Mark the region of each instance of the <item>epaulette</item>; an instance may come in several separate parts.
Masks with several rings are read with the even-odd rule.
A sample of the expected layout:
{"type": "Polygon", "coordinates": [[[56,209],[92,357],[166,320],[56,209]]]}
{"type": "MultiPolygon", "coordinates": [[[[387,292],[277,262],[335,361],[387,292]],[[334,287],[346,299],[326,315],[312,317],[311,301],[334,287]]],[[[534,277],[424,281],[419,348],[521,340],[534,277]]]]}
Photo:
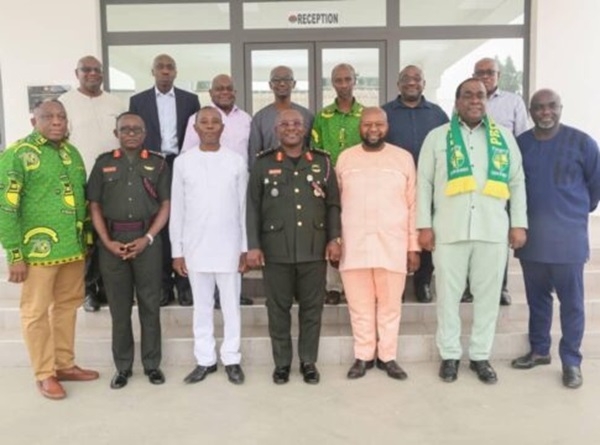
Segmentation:
{"type": "Polygon", "coordinates": [[[148,153],[159,157],[163,159],[165,159],[166,158],[164,154],[162,152],[158,152],[146,149],[141,150],[144,151],[146,151],[148,153]]]}
{"type": "Polygon", "coordinates": [[[263,157],[272,153],[276,152],[278,148],[271,148],[264,150],[257,153],[256,155],[256,159],[259,159],[263,157]]]}
{"type": "Polygon", "coordinates": [[[120,150],[121,149],[116,149],[108,151],[102,153],[96,157],[96,160],[98,160],[103,158],[109,156],[113,157],[114,153],[120,150]]]}
{"type": "Polygon", "coordinates": [[[328,151],[318,148],[311,147],[311,151],[322,155],[325,156],[330,157],[331,155],[328,151]]]}

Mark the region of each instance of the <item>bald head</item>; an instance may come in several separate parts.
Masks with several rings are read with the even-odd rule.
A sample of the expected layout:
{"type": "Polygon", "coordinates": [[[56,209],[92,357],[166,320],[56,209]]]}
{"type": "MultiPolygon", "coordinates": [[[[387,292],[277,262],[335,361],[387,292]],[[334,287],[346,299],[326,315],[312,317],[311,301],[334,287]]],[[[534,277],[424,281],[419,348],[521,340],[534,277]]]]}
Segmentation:
{"type": "Polygon", "coordinates": [[[231,111],[235,103],[236,93],[233,81],[229,75],[223,74],[219,74],[213,78],[211,87],[209,93],[212,101],[215,105],[227,114],[231,111]]]}
{"type": "Polygon", "coordinates": [[[414,108],[421,102],[421,98],[425,87],[425,81],[423,71],[418,67],[414,65],[408,65],[399,72],[397,87],[400,94],[400,100],[406,105],[414,108]]]}

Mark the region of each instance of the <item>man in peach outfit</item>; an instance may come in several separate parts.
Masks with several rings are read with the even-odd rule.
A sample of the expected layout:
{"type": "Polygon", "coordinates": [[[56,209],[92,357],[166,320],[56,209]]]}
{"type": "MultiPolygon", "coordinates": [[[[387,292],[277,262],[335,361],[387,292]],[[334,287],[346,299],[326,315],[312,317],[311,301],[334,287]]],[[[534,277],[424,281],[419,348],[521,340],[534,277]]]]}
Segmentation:
{"type": "Polygon", "coordinates": [[[360,123],[361,144],[350,148],[341,153],[336,166],[336,170],[341,194],[342,216],[342,253],[340,269],[350,312],[354,342],[355,361],[346,376],[350,379],[362,378],[376,363],[378,368],[386,371],[389,377],[402,380],[408,376],[396,362],[398,335],[401,312],[401,300],[407,272],[414,272],[419,266],[417,235],[415,226],[416,212],[416,174],[414,162],[409,152],[384,141],[389,128],[386,114],[381,108],[364,108],[360,123]]]}

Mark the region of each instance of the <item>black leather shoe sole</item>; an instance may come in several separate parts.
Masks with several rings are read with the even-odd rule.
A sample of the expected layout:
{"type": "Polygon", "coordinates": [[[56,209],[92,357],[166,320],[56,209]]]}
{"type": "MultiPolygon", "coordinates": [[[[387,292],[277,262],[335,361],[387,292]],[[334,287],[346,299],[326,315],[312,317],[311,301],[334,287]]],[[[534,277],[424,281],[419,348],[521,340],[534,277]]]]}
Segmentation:
{"type": "Polygon", "coordinates": [[[213,373],[217,371],[217,364],[213,364],[215,365],[207,366],[197,365],[191,373],[184,378],[184,382],[190,384],[199,382],[205,379],[208,374],[213,373]]]}
{"type": "Polygon", "coordinates": [[[272,377],[275,384],[284,384],[288,382],[289,381],[290,367],[291,366],[280,366],[276,367],[273,373],[272,377]]]}
{"type": "Polygon", "coordinates": [[[113,377],[110,384],[110,388],[115,389],[120,389],[127,385],[128,382],[128,378],[132,376],[132,371],[130,370],[126,370],[128,371],[118,371],[113,377]]]}

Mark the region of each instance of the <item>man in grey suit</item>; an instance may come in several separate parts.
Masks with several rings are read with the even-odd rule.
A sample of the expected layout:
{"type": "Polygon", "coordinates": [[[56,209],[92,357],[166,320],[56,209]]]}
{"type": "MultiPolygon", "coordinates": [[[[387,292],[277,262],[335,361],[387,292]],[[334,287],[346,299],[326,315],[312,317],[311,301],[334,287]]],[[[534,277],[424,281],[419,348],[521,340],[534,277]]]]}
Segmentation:
{"type": "MultiPolygon", "coordinates": [[[[177,75],[176,63],[170,55],[160,54],[153,60],[152,73],[156,84],[151,88],[135,95],[130,98],[129,110],[141,116],[145,123],[146,131],[145,147],[152,151],[159,152],[164,155],[171,169],[175,158],[179,154],[184,139],[187,120],[201,108],[197,95],[174,87],[174,81],[177,75]]],[[[163,279],[161,301],[161,306],[167,305],[174,300],[174,285],[177,290],[179,305],[188,306],[193,303],[191,289],[188,279],[177,275],[172,269],[171,250],[168,225],[160,232],[163,243],[163,279]]]]}

